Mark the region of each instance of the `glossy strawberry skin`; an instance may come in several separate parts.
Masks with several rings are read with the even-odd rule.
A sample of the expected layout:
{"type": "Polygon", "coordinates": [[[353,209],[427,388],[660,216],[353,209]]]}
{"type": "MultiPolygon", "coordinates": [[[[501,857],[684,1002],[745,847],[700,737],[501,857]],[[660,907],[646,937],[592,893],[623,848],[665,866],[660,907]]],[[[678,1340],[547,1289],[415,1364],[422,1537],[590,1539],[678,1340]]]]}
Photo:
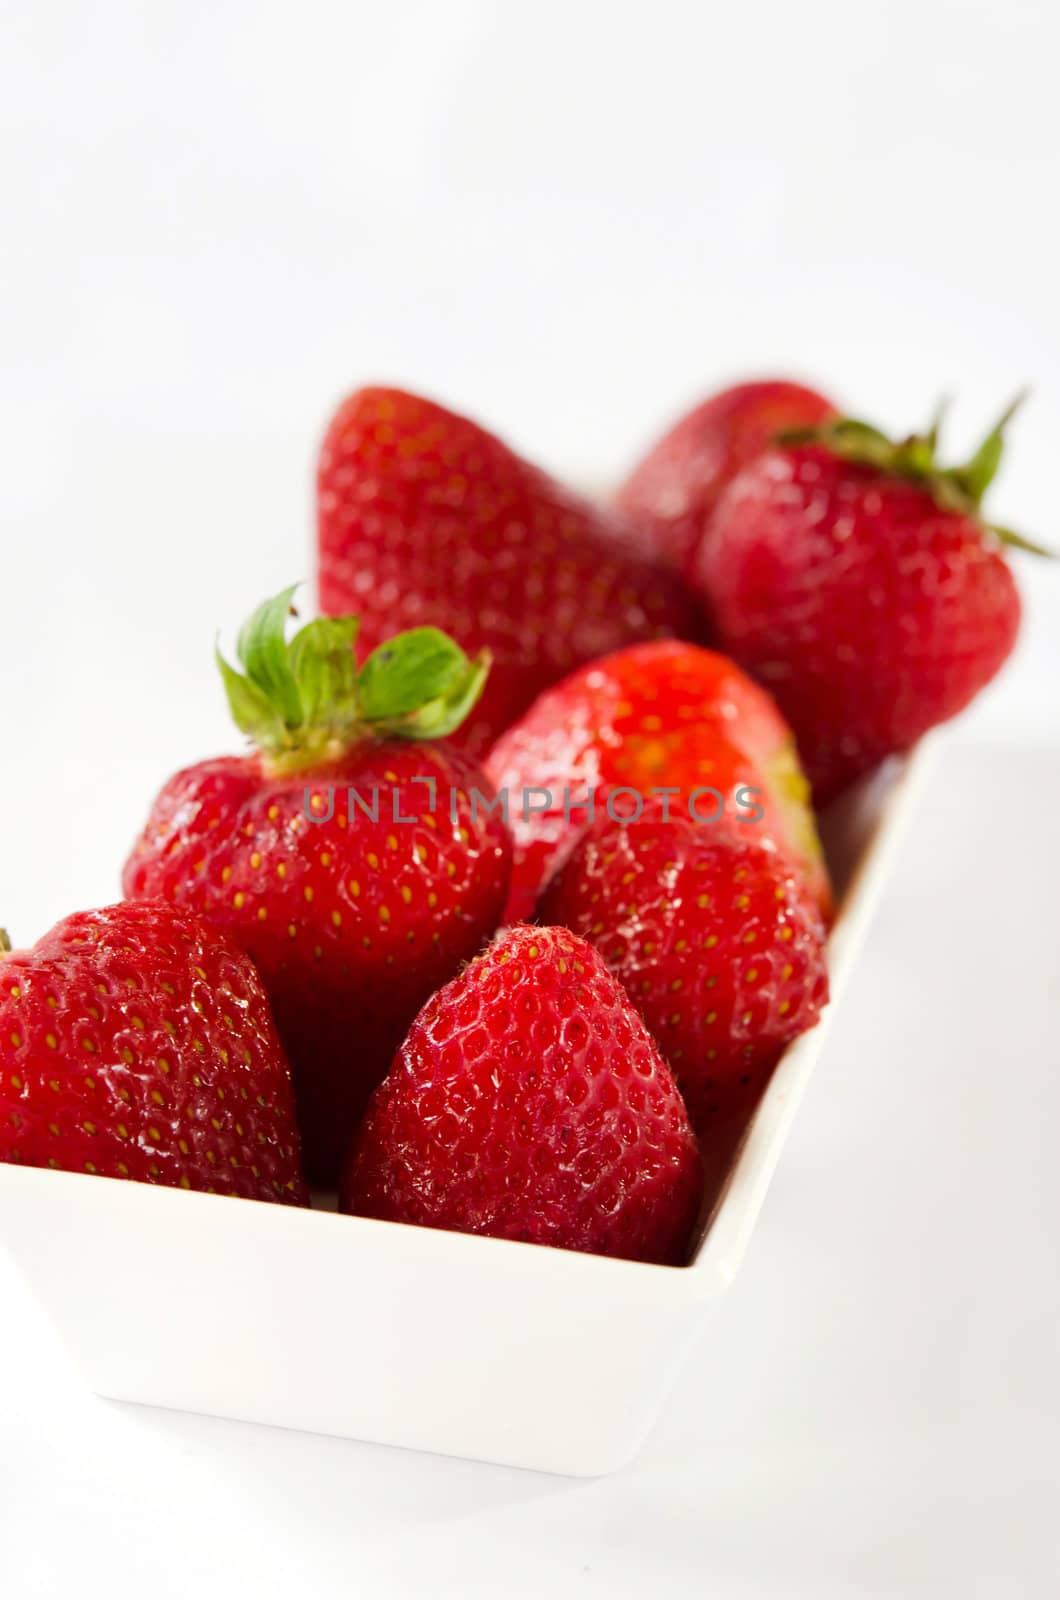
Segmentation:
{"type": "Polygon", "coordinates": [[[695,569],[695,581],[711,608],[724,647],[771,692],[794,728],[818,805],[827,801],[890,754],[910,748],[929,728],[959,712],[995,674],[1014,646],[1020,620],[1019,594],[999,546],[974,517],[940,509],[925,489],[905,479],[841,460],[823,445],[812,444],[765,453],[734,480],[720,502],[695,569]]]}
{"type": "Polygon", "coordinates": [[[287,1203],[305,1204],[291,1077],[259,975],[243,952],[193,913],[146,902],[75,914],[60,922],[32,948],[0,958],[0,1160],[287,1203]]]}
{"type": "MultiPolygon", "coordinates": [[[[565,786],[575,802],[596,788],[598,811],[609,789],[633,788],[647,799],[655,786],[677,789],[672,810],[687,812],[688,798],[703,787],[718,789],[726,798],[726,812],[733,820],[750,812],[735,799],[742,789],[753,789],[766,815],[747,827],[776,839],[798,864],[826,914],[831,906],[828,882],[789,728],[766,693],[725,656],[676,640],[631,647],[582,669],[548,692],[493,746],[485,767],[495,786],[508,794],[515,856],[506,920],[529,918],[543,887],[589,817],[573,805],[565,816],[561,799],[565,786]],[[548,789],[556,800],[552,809],[525,813],[541,803],[533,797],[524,808],[524,790],[548,789]]],[[[713,802],[706,798],[696,804],[700,814],[709,814],[713,802]]]]}
{"type": "Polygon", "coordinates": [[[490,787],[471,759],[444,744],[369,740],[329,767],[282,777],[271,777],[257,754],[207,762],[177,774],[160,793],[141,839],[126,864],[123,885],[128,897],[156,896],[195,908],[248,952],[263,975],[294,1071],[307,1171],[315,1183],[333,1184],[357,1119],[423,1002],[490,938],[499,921],[508,886],[511,842],[498,812],[487,812],[490,787]],[[351,787],[364,803],[348,803],[351,787]],[[364,812],[375,804],[377,822],[364,812]]]}
{"type": "Polygon", "coordinates": [[[748,1117],[785,1045],[815,1024],[828,995],[824,923],[811,896],[775,849],[736,827],[719,829],[656,817],[620,826],[606,820],[586,830],[566,864],[547,887],[541,903],[541,921],[566,926],[593,944],[629,993],[675,1075],[697,1133],[709,1139],[711,1123],[748,1117]]]}
{"type": "Polygon", "coordinates": [[[816,391],[786,380],[766,380],[735,385],[709,397],[682,418],[652,447],[624,484],[618,496],[618,506],[650,531],[657,555],[684,573],[688,572],[705,537],[713,511],[724,488],[745,465],[767,449],[782,430],[817,426],[836,414],[833,404],[816,391]]]}
{"type": "Polygon", "coordinates": [[[398,629],[429,623],[442,627],[470,652],[488,646],[494,662],[482,699],[455,738],[464,747],[480,753],[545,688],[579,664],[636,640],[696,633],[702,622],[683,587],[646,559],[643,535],[619,515],[591,506],[533,467],[476,424],[431,402],[393,389],[367,388],[350,395],[334,416],[323,443],[318,470],[319,600],[324,614],[357,613],[361,619],[360,647],[369,649],[398,629]]]}
{"type": "Polygon", "coordinates": [[[511,928],[424,1008],[370,1106],[356,1140],[341,1191],[341,1207],[355,1214],[647,1261],[677,1264],[686,1256],[702,1190],[701,1160],[674,1080],[629,1000],[590,946],[564,929],[511,928]]]}

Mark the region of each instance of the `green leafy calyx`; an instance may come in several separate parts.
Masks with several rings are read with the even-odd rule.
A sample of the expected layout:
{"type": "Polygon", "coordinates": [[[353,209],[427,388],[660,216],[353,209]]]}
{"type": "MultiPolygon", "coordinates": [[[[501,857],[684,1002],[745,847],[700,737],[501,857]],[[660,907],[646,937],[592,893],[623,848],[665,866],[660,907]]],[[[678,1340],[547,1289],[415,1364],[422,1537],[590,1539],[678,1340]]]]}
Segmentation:
{"type": "Polygon", "coordinates": [[[996,476],[1003,454],[1005,428],[1025,397],[1021,394],[1008,406],[966,463],[950,467],[940,466],[936,455],[945,407],[940,407],[928,431],[896,441],[863,420],[846,417],[831,418],[819,426],[786,430],[778,436],[777,443],[795,445],[813,442],[822,444],[840,458],[912,480],[926,489],[942,509],[975,517],[1003,543],[1048,558],[1053,552],[1008,528],[986,520],[980,515],[983,497],[996,476]]]}
{"type": "Polygon", "coordinates": [[[236,649],[240,670],[215,653],[235,724],[258,746],[274,770],[294,771],[337,759],[363,739],[393,737],[414,740],[442,739],[456,730],[479,698],[489,669],[487,651],[472,660],[448,635],[430,626],[408,630],[377,647],[358,669],[354,649],[359,624],[355,616],[311,619],[288,640],[287,627],[297,586],[292,586],[258,607],[239,633],[236,649]]]}

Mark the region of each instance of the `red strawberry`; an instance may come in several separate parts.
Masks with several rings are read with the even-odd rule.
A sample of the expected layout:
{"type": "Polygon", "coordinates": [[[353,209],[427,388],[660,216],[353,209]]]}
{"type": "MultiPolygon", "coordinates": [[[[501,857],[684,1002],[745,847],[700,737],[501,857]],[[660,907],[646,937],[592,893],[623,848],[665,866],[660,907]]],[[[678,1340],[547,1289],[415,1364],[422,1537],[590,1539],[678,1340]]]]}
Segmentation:
{"type": "Polygon", "coordinates": [[[783,379],[737,384],[710,397],[678,421],[648,452],[631,474],[618,495],[618,505],[653,533],[657,554],[682,572],[687,572],[698,551],[722,489],[750,461],[765,450],[780,431],[798,427],[814,427],[837,414],[833,405],[819,393],[783,379]]]}
{"type": "Polygon", "coordinates": [[[469,651],[489,647],[494,664],[484,696],[458,736],[461,744],[480,753],[545,688],[585,661],[637,640],[695,632],[699,620],[683,588],[647,560],[643,536],[621,518],[574,496],[474,423],[427,400],[392,389],[368,388],[351,395],[338,410],[323,442],[318,475],[320,604],[325,613],[358,612],[364,646],[373,647],[397,629],[430,622],[445,629],[469,651]]]}
{"type": "Polygon", "coordinates": [[[697,1133],[707,1135],[710,1122],[748,1116],[785,1044],[815,1024],[828,995],[824,927],[817,905],[780,854],[751,829],[721,829],[660,818],[657,808],[649,819],[626,825],[604,820],[586,829],[570,857],[542,896],[541,920],[564,925],[593,943],[631,996],[675,1074],[697,1133]]]}
{"type": "MultiPolygon", "coordinates": [[[[750,831],[773,838],[799,867],[826,912],[831,907],[827,875],[790,730],[768,696],[726,657],[689,644],[665,641],[633,647],[585,667],[545,694],[495,745],[485,765],[494,783],[507,797],[516,851],[507,919],[530,917],[541,888],[587,820],[586,791],[596,789],[596,809],[605,809],[608,792],[625,787],[647,800],[660,787],[670,790],[674,814],[688,815],[690,799],[698,816],[707,819],[723,804],[731,820],[743,820],[750,831]]],[[[613,811],[627,816],[636,808],[633,796],[615,797],[613,811]]]]}
{"type": "Polygon", "coordinates": [[[190,912],[147,902],[76,914],[61,921],[31,949],[0,956],[0,1160],[267,1200],[305,1204],[290,1072],[259,975],[238,947],[190,912]]]}
{"type": "Polygon", "coordinates": [[[934,463],[935,432],[897,445],[863,424],[840,420],[801,442],[788,443],[763,454],[733,481],[720,502],[695,566],[695,579],[711,607],[725,648],[773,693],[795,730],[816,800],[820,805],[889,754],[907,749],[929,728],[959,712],[996,673],[1015,643],[1020,615],[1018,593],[1002,552],[1002,541],[1027,543],[985,524],[977,507],[1001,457],[1000,424],[966,469],[941,470],[934,463]]]}
{"type": "Polygon", "coordinates": [[[510,840],[499,815],[485,810],[493,795],[471,758],[430,737],[452,730],[477,692],[485,671],[434,629],[413,630],[378,649],[356,674],[352,646],[355,619],[317,620],[285,643],[290,590],[257,612],[239,639],[244,676],[222,663],[234,718],[259,744],[255,753],[208,761],[177,774],[163,789],[123,875],[125,893],[193,906],[252,956],[264,977],[295,1076],[308,1173],[319,1183],[332,1183],[359,1114],[424,1000],[492,935],[502,911],[509,878],[510,840]]]}
{"type": "Polygon", "coordinates": [[[356,1214],[648,1261],[678,1263],[685,1258],[701,1195],[702,1167],[694,1138],[674,1080],[628,999],[591,947],[566,930],[515,927],[426,1005],[373,1099],[357,1136],[342,1185],[340,1207],[356,1214]]]}

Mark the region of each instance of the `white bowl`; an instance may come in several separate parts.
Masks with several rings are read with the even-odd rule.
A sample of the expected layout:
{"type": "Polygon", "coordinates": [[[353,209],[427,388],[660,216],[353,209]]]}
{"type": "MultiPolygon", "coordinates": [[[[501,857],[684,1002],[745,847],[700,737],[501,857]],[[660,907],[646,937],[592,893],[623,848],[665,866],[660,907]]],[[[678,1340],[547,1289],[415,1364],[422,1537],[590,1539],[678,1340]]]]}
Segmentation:
{"type": "Polygon", "coordinates": [[[105,1396],[576,1475],[598,1475],[624,1464],[638,1449],[709,1310],[735,1274],[887,865],[923,757],[894,763],[843,801],[823,823],[841,907],[829,944],[833,1000],[820,1026],[790,1047],[778,1066],[688,1267],[656,1267],[528,1245],[74,1174],[0,1164],[0,1235],[88,1383],[105,1396]]]}

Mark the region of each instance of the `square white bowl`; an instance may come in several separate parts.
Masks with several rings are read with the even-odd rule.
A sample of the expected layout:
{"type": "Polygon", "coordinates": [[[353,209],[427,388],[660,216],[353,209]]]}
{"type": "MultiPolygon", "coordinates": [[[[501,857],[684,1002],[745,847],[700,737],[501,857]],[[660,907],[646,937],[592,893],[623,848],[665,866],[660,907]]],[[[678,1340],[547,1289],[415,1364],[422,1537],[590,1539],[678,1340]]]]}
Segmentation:
{"type": "Polygon", "coordinates": [[[784,1052],[688,1266],[660,1267],[403,1225],[0,1163],[0,1238],[53,1320],[75,1365],[98,1394],[116,1398],[575,1475],[599,1475],[626,1463],[642,1442],[712,1304],[734,1277],[885,872],[924,757],[920,750],[851,792],[823,821],[840,910],[830,938],[831,1002],[820,1025],[784,1052]]]}

